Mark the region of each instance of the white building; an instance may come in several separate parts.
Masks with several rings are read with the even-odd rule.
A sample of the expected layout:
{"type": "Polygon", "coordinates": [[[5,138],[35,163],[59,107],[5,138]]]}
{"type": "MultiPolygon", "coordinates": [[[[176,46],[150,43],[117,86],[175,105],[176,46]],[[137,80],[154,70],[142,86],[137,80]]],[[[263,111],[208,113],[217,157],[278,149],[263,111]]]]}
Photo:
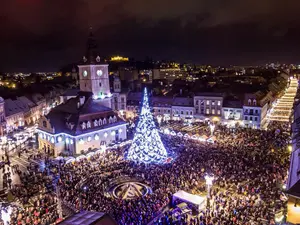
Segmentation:
{"type": "Polygon", "coordinates": [[[88,42],[88,48],[86,56],[83,59],[82,65],[79,65],[79,75],[80,91],[78,96],[69,99],[55,108],[51,110],[49,114],[44,116],[40,119],[38,128],[39,138],[39,148],[48,154],[56,156],[62,153],[66,153],[70,155],[79,154],[95,149],[98,149],[102,146],[127,139],[127,134],[126,123],[112,109],[113,96],[110,91],[108,65],[102,64],[99,57],[96,52],[96,44],[91,32],[88,42]]]}
{"type": "Polygon", "coordinates": [[[193,103],[193,98],[187,97],[174,97],[172,105],[172,119],[174,120],[178,119],[185,120],[193,119],[194,117],[194,113],[195,109],[193,103]]]}
{"type": "Polygon", "coordinates": [[[245,126],[253,128],[262,128],[263,126],[267,121],[267,113],[269,105],[269,100],[268,95],[264,94],[260,92],[258,92],[254,94],[246,94],[245,96],[243,108],[243,112],[244,122],[245,126]]]}
{"type": "Polygon", "coordinates": [[[6,128],[6,132],[8,133],[13,131],[19,128],[19,127],[23,127],[25,125],[23,108],[20,108],[16,103],[16,102],[11,99],[6,99],[4,104],[5,112],[6,128]]]}
{"type": "Polygon", "coordinates": [[[219,93],[198,93],[194,96],[195,116],[196,118],[215,117],[221,117],[222,113],[223,98],[223,94],[219,93]]]}
{"type": "Polygon", "coordinates": [[[223,101],[222,114],[222,122],[229,125],[230,126],[235,126],[236,124],[243,125],[243,102],[239,100],[232,100],[226,99],[223,101]]]}

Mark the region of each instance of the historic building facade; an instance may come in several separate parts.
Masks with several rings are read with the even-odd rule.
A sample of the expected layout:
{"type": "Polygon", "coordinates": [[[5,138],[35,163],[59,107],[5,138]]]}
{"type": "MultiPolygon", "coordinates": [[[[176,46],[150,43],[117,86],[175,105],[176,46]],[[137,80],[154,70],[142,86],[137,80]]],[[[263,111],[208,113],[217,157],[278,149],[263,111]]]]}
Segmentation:
{"type": "Polygon", "coordinates": [[[5,111],[4,105],[5,105],[4,99],[1,96],[0,99],[0,136],[3,136],[6,129],[5,111]]]}
{"type": "Polygon", "coordinates": [[[97,149],[110,144],[127,139],[127,135],[126,122],[112,109],[113,105],[113,95],[110,90],[108,68],[108,64],[102,64],[96,50],[96,43],[91,32],[88,42],[86,55],[83,57],[83,61],[79,68],[79,78],[80,90],[76,97],[66,98],[66,101],[50,111],[48,115],[43,116],[39,121],[38,132],[39,149],[51,155],[57,156],[63,153],[71,155],[81,154],[90,150],[97,149]]]}

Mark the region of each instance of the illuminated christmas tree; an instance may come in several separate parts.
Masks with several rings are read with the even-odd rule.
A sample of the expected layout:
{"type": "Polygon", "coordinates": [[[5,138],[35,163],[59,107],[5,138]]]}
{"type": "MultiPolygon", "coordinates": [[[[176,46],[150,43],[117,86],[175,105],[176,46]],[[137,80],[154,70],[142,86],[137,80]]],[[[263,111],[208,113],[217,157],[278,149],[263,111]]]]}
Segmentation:
{"type": "Polygon", "coordinates": [[[128,159],[135,161],[147,163],[156,162],[163,162],[167,157],[167,152],[162,142],[157,128],[154,122],[152,114],[150,110],[148,98],[147,89],[145,88],[144,92],[143,103],[140,115],[138,124],[136,128],[136,132],[131,146],[128,153],[128,159]]]}

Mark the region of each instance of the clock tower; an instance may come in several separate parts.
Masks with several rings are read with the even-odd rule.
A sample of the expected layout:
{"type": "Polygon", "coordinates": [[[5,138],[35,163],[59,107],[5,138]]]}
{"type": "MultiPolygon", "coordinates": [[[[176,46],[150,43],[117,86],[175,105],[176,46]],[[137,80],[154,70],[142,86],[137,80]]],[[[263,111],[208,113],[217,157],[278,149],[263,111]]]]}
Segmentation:
{"type": "Polygon", "coordinates": [[[91,28],[89,36],[87,43],[87,49],[86,54],[83,58],[82,64],[78,66],[79,68],[80,91],[89,92],[93,92],[93,98],[108,107],[110,107],[111,95],[110,90],[109,77],[108,68],[108,64],[102,64],[100,58],[97,52],[97,45],[91,28]]]}

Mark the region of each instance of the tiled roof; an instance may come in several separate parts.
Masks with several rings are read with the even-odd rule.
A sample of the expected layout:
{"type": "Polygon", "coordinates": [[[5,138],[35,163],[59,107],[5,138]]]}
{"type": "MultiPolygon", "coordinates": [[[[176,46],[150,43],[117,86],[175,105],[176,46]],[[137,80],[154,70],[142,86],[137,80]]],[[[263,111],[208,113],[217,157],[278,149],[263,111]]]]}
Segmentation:
{"type": "Polygon", "coordinates": [[[22,108],[16,104],[16,100],[14,101],[11,99],[6,99],[5,102],[4,106],[5,108],[5,114],[7,117],[18,113],[23,112],[23,108],[22,108]]]}
{"type": "Polygon", "coordinates": [[[195,96],[203,96],[218,97],[222,97],[225,95],[223,93],[209,92],[198,92],[200,93],[195,93],[195,96]]]}
{"type": "Polygon", "coordinates": [[[107,214],[100,212],[94,212],[82,211],[82,212],[75,214],[67,218],[58,225],[62,225],[105,225],[117,225],[117,223],[107,214]]]}
{"type": "Polygon", "coordinates": [[[35,107],[37,105],[35,103],[26,97],[25,96],[21,96],[21,97],[16,98],[21,101],[25,104],[29,106],[31,109],[31,107],[35,107]]]}
{"type": "Polygon", "coordinates": [[[97,119],[101,119],[116,116],[118,120],[114,123],[110,124],[102,125],[101,128],[97,127],[94,130],[97,130],[106,128],[112,126],[114,126],[126,123],[116,115],[112,109],[101,105],[97,100],[93,100],[90,94],[81,92],[78,97],[69,99],[66,103],[62,104],[51,110],[49,114],[45,117],[50,121],[50,124],[54,127],[55,133],[60,133],[64,132],[73,135],[77,135],[90,132],[94,129],[91,128],[83,130],[81,129],[80,124],[83,120],[85,121],[87,117],[93,118],[97,117],[97,119]],[[83,96],[86,98],[83,105],[79,105],[80,100],[83,96]],[[72,124],[72,129],[66,124],[68,123],[72,124]]]}
{"type": "Polygon", "coordinates": [[[193,105],[193,98],[183,97],[175,97],[173,100],[173,101],[172,105],[175,106],[187,106],[192,107],[193,105]]]}
{"type": "Polygon", "coordinates": [[[232,108],[243,108],[243,104],[242,101],[238,100],[224,100],[223,103],[223,107],[232,108]]]}
{"type": "Polygon", "coordinates": [[[80,91],[79,89],[69,89],[65,91],[62,96],[77,96],[80,91]]]}

